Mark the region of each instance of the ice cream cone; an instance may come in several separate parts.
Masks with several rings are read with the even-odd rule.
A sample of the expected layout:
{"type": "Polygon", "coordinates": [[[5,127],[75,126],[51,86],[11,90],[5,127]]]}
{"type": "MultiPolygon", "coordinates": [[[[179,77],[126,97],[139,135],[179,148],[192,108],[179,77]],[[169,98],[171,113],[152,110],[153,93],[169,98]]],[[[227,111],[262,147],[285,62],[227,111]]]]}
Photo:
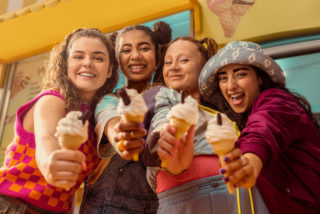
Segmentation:
{"type": "MultiPolygon", "coordinates": [[[[128,89],[122,88],[118,91],[119,96],[122,98],[119,102],[118,107],[118,111],[121,115],[123,121],[126,122],[130,122],[141,123],[144,121],[145,113],[146,113],[148,109],[141,94],[138,94],[136,90],[132,89],[128,89]]],[[[121,151],[125,150],[125,149],[123,145],[124,141],[122,140],[121,139],[117,146],[118,150],[121,151]]],[[[139,154],[135,154],[134,153],[133,158],[134,161],[138,161],[139,157],[139,154]]]]}
{"type": "Polygon", "coordinates": [[[172,117],[170,120],[170,125],[174,126],[176,129],[175,133],[175,137],[179,140],[181,139],[182,135],[190,129],[191,125],[191,124],[182,119],[176,118],[177,117],[172,117]]]}
{"type": "Polygon", "coordinates": [[[59,144],[61,148],[66,149],[77,150],[80,146],[81,144],[85,142],[86,139],[83,138],[83,136],[75,135],[63,134],[65,135],[59,135],[58,138],[59,144]]]}
{"type": "MultiPolygon", "coordinates": [[[[221,167],[224,167],[226,164],[224,160],[225,155],[232,151],[232,150],[234,147],[235,141],[233,140],[228,140],[229,139],[220,141],[213,142],[209,142],[211,145],[216,154],[218,155],[221,167]]],[[[230,183],[225,184],[227,185],[228,192],[231,194],[233,193],[233,188],[230,183]]]]}
{"type": "MultiPolygon", "coordinates": [[[[213,116],[213,118],[209,120],[206,133],[205,134],[207,140],[209,144],[211,144],[213,151],[218,155],[221,167],[225,166],[226,164],[224,160],[225,155],[232,151],[234,147],[234,145],[237,139],[237,131],[234,127],[232,122],[230,121],[226,115],[219,113],[218,113],[213,116]]],[[[231,184],[227,183],[227,188],[229,193],[232,194],[233,192],[233,188],[231,184]]]]}

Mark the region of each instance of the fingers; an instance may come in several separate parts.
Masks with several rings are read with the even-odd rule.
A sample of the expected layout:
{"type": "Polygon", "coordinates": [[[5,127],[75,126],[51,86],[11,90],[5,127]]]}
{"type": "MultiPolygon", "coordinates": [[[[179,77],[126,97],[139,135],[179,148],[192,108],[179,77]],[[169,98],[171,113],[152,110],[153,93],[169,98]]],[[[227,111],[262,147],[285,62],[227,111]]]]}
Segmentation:
{"type": "Polygon", "coordinates": [[[115,125],[115,130],[118,132],[125,132],[139,130],[141,129],[146,130],[144,129],[144,125],[143,123],[127,122],[129,121],[123,122],[125,121],[121,121],[115,125]]]}
{"type": "Polygon", "coordinates": [[[70,188],[75,185],[79,177],[83,170],[83,164],[85,164],[85,157],[83,153],[79,151],[67,150],[58,150],[52,153],[49,159],[47,170],[45,177],[48,182],[49,183],[55,186],[63,188],[70,188]]]}
{"type": "Polygon", "coordinates": [[[248,188],[253,186],[255,182],[254,169],[247,157],[241,155],[241,151],[238,149],[234,149],[232,152],[225,156],[226,164],[221,170],[225,178],[225,181],[232,184],[236,187],[240,187],[248,188]]]}

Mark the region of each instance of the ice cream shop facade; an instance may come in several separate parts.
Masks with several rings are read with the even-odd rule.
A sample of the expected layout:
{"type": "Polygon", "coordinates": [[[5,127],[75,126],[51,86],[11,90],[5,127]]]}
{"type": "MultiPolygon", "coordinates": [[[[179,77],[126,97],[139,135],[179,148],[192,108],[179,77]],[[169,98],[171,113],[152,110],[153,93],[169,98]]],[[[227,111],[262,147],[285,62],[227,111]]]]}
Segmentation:
{"type": "MultiPolygon", "coordinates": [[[[79,27],[92,27],[100,29],[107,34],[118,30],[128,25],[141,24],[152,27],[153,23],[159,20],[169,23],[173,31],[173,38],[180,36],[194,36],[199,39],[208,36],[214,38],[220,46],[232,40],[244,40],[257,42],[261,44],[267,54],[276,59],[285,72],[288,88],[304,95],[311,103],[313,112],[320,114],[320,98],[318,94],[320,90],[320,0],[303,1],[293,0],[184,0],[66,0],[0,0],[0,107],[1,111],[0,124],[0,161],[2,165],[6,147],[13,138],[13,130],[15,118],[15,112],[19,106],[27,102],[40,91],[40,81],[43,70],[43,64],[48,57],[50,49],[62,40],[66,34],[79,27]]],[[[124,84],[123,77],[119,84],[124,84]]]]}

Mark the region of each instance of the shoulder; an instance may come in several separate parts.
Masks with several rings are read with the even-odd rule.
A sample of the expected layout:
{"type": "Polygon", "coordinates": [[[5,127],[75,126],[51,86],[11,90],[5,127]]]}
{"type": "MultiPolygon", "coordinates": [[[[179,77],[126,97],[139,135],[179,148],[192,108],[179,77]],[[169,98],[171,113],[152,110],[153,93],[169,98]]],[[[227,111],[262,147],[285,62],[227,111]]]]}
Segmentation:
{"type": "Polygon", "coordinates": [[[296,108],[299,106],[292,95],[284,91],[279,89],[272,88],[264,91],[260,93],[255,102],[253,106],[253,111],[260,109],[278,110],[282,110],[286,111],[290,109],[294,111],[296,111],[301,108],[296,108]]]}
{"type": "Polygon", "coordinates": [[[101,99],[97,105],[95,111],[96,116],[99,112],[100,112],[105,109],[112,109],[117,107],[118,103],[118,97],[114,94],[108,94],[101,98],[101,99]]]}

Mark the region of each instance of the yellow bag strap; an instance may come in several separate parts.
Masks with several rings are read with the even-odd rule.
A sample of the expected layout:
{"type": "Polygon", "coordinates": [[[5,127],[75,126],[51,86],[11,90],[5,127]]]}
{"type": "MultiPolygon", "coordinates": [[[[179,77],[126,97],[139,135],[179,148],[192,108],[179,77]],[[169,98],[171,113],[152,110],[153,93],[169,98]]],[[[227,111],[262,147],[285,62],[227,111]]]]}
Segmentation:
{"type": "MultiPolygon", "coordinates": [[[[249,198],[250,198],[251,212],[253,214],[255,214],[254,209],[253,199],[252,195],[251,188],[248,188],[249,198]]],[[[237,189],[237,200],[238,210],[238,214],[241,214],[240,200],[239,189],[238,187],[237,189]]]]}
{"type": "MultiPolygon", "coordinates": [[[[255,214],[254,209],[253,199],[252,195],[251,188],[248,188],[248,190],[250,201],[251,210],[252,214],[255,214]]],[[[201,105],[199,104],[198,106],[202,109],[209,113],[209,114],[213,115],[219,112],[217,111],[212,109],[201,105]]],[[[237,189],[237,200],[238,210],[238,214],[242,214],[241,213],[240,199],[239,188],[237,188],[237,189]]],[[[236,130],[237,138],[240,134],[240,131],[237,126],[236,123],[230,120],[233,124],[233,125],[236,130]]]]}

